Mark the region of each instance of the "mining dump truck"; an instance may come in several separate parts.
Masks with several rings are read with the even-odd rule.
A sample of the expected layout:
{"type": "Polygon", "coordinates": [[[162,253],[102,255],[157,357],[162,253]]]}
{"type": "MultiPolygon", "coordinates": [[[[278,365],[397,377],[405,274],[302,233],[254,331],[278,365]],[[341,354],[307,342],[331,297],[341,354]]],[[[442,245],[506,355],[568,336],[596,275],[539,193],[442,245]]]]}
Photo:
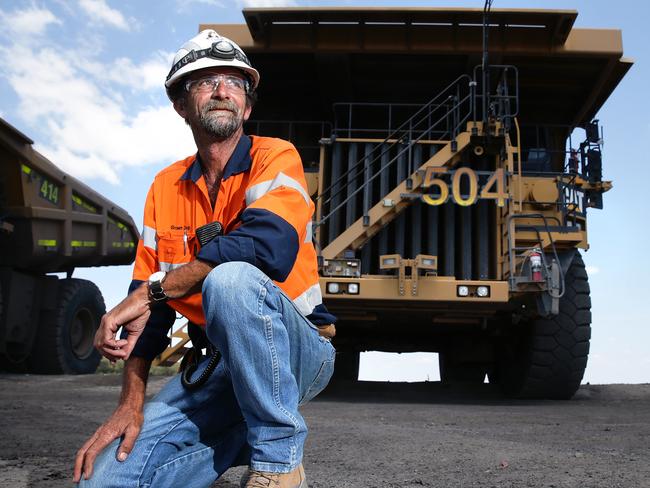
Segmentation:
{"type": "Polygon", "coordinates": [[[622,57],[621,32],[573,28],[576,11],[406,8],[285,8],[243,10],[246,25],[203,24],[240,44],[262,76],[258,102],[246,132],[289,139],[300,151],[317,209],[312,238],[320,258],[321,289],[326,306],[338,316],[335,377],[357,379],[360,351],[438,352],[442,382],[483,383],[486,377],[508,394],[523,397],[570,398],[579,386],[587,363],[591,330],[590,289],[581,251],[588,250],[587,209],[603,207],[603,193],[613,186],[602,178],[602,131],[595,115],[633,63],[622,57]]]}
{"type": "Polygon", "coordinates": [[[80,374],[95,372],[101,357],[93,346],[95,332],[105,311],[104,301],[100,290],[91,281],[71,278],[76,267],[107,266],[133,263],[139,234],[134,222],[127,212],[59,169],[32,147],[33,141],[0,118],[0,370],[15,372],[80,374]]]}

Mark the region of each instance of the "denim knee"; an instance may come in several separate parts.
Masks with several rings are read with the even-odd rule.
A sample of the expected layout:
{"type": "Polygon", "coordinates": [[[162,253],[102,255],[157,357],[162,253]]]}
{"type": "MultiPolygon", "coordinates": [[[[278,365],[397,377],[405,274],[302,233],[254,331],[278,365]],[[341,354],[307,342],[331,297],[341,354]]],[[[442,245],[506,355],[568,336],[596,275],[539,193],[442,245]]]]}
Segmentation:
{"type": "Polygon", "coordinates": [[[220,335],[228,330],[232,330],[232,327],[223,327],[229,322],[242,319],[250,313],[259,314],[261,293],[268,293],[266,285],[271,279],[256,267],[248,263],[235,261],[221,264],[213,269],[205,278],[202,289],[204,311],[206,319],[206,331],[209,337],[215,334],[220,335]]]}
{"type": "Polygon", "coordinates": [[[264,278],[270,279],[255,266],[246,262],[236,261],[221,264],[215,267],[205,278],[202,287],[203,296],[213,294],[215,299],[231,295],[232,290],[237,290],[255,283],[259,283],[264,278]]]}
{"type": "Polygon", "coordinates": [[[95,460],[93,468],[93,473],[90,479],[86,480],[83,474],[77,488],[108,488],[121,486],[125,487],[138,485],[138,473],[131,463],[117,461],[116,456],[116,451],[119,441],[116,440],[104,449],[95,460]]]}

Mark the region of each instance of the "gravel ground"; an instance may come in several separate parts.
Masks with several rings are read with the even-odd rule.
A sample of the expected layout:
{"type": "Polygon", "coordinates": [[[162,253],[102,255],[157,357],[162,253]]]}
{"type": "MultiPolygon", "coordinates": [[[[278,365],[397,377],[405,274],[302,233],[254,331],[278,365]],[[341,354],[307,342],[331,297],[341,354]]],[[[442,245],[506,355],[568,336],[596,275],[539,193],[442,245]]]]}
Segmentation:
{"type": "MultiPolygon", "coordinates": [[[[444,386],[439,383],[359,383],[338,383],[302,409],[311,429],[304,457],[310,488],[383,487],[499,487],[650,488],[650,385],[583,385],[572,401],[505,401],[486,385],[472,389],[444,386]]],[[[72,462],[77,449],[114,408],[120,389],[119,375],[98,375],[88,376],[52,376],[0,375],[0,487],[71,487],[72,462]]],[[[213,487],[235,488],[243,469],[238,467],[226,473],[213,487]]],[[[168,377],[151,377],[149,393],[157,392],[168,377]]]]}

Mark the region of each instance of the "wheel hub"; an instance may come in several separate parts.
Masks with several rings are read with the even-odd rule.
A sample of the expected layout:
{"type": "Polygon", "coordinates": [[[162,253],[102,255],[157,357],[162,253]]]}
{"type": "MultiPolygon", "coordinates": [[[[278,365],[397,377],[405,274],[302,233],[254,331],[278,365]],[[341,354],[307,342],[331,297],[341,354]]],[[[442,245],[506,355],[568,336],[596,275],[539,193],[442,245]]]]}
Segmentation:
{"type": "Polygon", "coordinates": [[[70,341],[73,354],[79,359],[84,359],[91,355],[93,351],[93,342],[96,329],[91,311],[86,308],[82,308],[77,311],[71,324],[70,333],[70,341]]]}

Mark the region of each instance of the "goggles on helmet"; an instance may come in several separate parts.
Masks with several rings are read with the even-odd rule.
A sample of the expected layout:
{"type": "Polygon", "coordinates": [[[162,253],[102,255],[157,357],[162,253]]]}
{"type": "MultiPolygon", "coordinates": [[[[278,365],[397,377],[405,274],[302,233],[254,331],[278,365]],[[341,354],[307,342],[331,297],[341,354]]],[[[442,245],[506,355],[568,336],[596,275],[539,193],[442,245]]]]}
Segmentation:
{"type": "Polygon", "coordinates": [[[192,50],[177,62],[172,67],[166,78],[167,82],[176,72],[185,66],[199,59],[207,57],[214,59],[225,60],[233,60],[235,59],[252,67],[250,62],[244,53],[227,40],[221,39],[212,44],[209,48],[198,50],[192,50]]]}
{"type": "Polygon", "coordinates": [[[246,80],[238,76],[226,74],[216,74],[193,80],[189,80],[185,82],[185,89],[188,93],[192,90],[201,93],[213,93],[222,82],[226,90],[231,92],[248,93],[249,91],[250,83],[246,80]]]}

